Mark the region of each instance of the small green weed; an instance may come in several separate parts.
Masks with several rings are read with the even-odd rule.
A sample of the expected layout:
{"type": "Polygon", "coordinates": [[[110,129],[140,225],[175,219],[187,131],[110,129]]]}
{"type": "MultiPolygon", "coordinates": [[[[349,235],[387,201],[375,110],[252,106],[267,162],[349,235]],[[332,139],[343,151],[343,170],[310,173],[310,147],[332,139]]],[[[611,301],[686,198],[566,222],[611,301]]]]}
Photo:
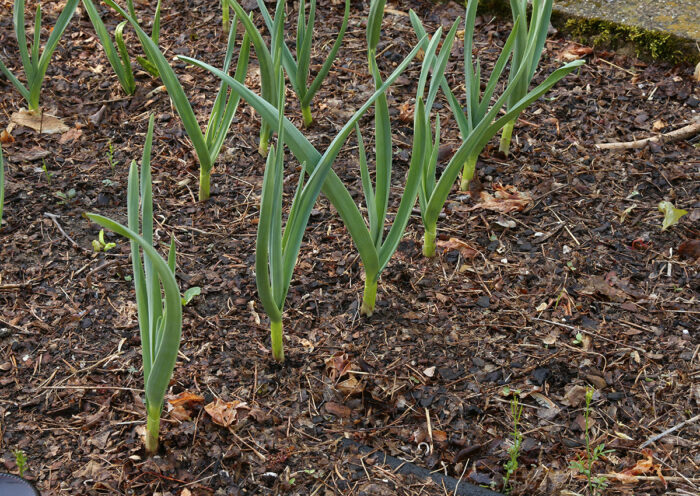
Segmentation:
{"type": "Polygon", "coordinates": [[[15,457],[15,460],[20,477],[23,477],[25,472],[27,468],[27,461],[26,454],[21,449],[12,450],[15,457]]]}
{"type": "Polygon", "coordinates": [[[513,445],[507,449],[510,457],[509,461],[504,464],[505,474],[503,484],[504,491],[509,494],[511,490],[509,483],[510,478],[514,474],[518,467],[518,459],[523,438],[520,428],[520,423],[523,407],[519,400],[519,390],[512,390],[513,394],[510,405],[513,424],[513,445]]]}
{"type": "Polygon", "coordinates": [[[589,495],[594,496],[600,494],[608,486],[607,478],[603,476],[593,476],[593,466],[595,462],[613,452],[615,450],[606,450],[603,443],[591,448],[590,437],[590,423],[591,403],[594,392],[594,388],[588,388],[586,392],[585,399],[584,417],[585,423],[585,442],[586,454],[585,458],[579,455],[577,461],[571,462],[570,467],[586,477],[589,495]]]}

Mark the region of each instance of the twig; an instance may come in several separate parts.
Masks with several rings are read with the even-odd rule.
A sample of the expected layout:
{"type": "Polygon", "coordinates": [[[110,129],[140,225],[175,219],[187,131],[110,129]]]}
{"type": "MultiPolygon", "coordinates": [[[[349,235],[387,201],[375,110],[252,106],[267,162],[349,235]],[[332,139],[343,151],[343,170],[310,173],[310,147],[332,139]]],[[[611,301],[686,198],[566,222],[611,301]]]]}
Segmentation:
{"type": "Polygon", "coordinates": [[[673,142],[689,138],[700,132],[700,118],[696,118],[694,122],[674,131],[656,136],[628,142],[612,143],[596,143],[595,148],[602,150],[620,150],[638,148],[642,148],[648,143],[657,143],[661,144],[673,142]]]}
{"type": "Polygon", "coordinates": [[[641,444],[640,448],[643,448],[658,440],[690,423],[694,422],[700,419],[700,415],[697,415],[680,423],[666,430],[659,434],[652,436],[648,440],[641,444]]]}
{"type": "Polygon", "coordinates": [[[85,248],[80,245],[74,240],[64,231],[62,227],[58,221],[59,216],[51,213],[45,212],[44,215],[52,220],[57,228],[64,237],[75,247],[79,249],[87,252],[92,254],[92,251],[85,248]]]}
{"type": "Polygon", "coordinates": [[[645,354],[648,353],[645,349],[629,344],[619,342],[606,337],[592,331],[577,327],[566,324],[561,323],[554,321],[532,317],[532,320],[543,322],[565,328],[575,331],[594,336],[599,339],[627,348],[634,349],[641,352],[645,354]]]}

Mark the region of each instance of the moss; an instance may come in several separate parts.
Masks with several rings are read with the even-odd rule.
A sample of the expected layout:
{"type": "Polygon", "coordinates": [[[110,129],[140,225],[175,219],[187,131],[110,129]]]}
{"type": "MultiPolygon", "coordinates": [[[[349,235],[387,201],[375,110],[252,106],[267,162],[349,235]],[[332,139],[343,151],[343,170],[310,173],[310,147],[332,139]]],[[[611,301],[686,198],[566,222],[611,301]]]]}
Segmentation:
{"type": "Polygon", "coordinates": [[[598,48],[608,48],[620,51],[631,48],[632,53],[641,59],[661,60],[676,64],[685,64],[694,65],[699,59],[698,50],[689,50],[689,42],[671,34],[632,26],[627,26],[604,20],[579,18],[567,18],[561,25],[562,30],[567,34],[587,42],[598,48]]]}

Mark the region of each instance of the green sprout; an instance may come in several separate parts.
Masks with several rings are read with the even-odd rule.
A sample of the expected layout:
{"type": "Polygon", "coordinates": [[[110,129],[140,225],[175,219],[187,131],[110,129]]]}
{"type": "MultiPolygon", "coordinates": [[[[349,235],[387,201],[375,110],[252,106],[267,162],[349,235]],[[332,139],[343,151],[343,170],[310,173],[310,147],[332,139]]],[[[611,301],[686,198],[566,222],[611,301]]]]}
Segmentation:
{"type": "MultiPolygon", "coordinates": [[[[232,85],[222,82],[213,105],[205,133],[202,132],[192,107],[175,73],[154,40],[149,37],[139,25],[135,18],[111,0],[104,1],[116,10],[130,22],[135,30],[149,59],[154,63],[159,72],[173,104],[181,119],[194,148],[200,166],[199,201],[206,201],[210,195],[211,171],[220,151],[232,122],[241,97],[232,85]]],[[[250,42],[248,35],[244,35],[234,77],[239,84],[243,81],[247,72],[250,42]]],[[[232,59],[235,40],[237,18],[234,16],[232,28],[229,33],[226,53],[224,59],[223,72],[227,73],[232,59]]],[[[248,17],[244,18],[249,22],[248,17]]]]}
{"type": "MultiPolygon", "coordinates": [[[[261,301],[270,318],[271,338],[273,356],[279,363],[284,360],[282,321],[284,305],[305,230],[315,201],[322,189],[340,211],[357,245],[367,247],[364,251],[372,254],[374,267],[378,266],[378,254],[362,217],[350,194],[331,167],[341,148],[359,120],[374,102],[381,98],[392,83],[405,69],[421,46],[417,46],[344,126],[322,156],[283,115],[283,78],[279,72],[279,91],[277,108],[241,85],[241,95],[270,123],[277,118],[278,144],[277,152],[269,153],[263,183],[263,189],[256,247],[256,281],[261,301]],[[303,165],[284,231],[282,227],[283,146],[284,141],[303,165]],[[308,180],[303,182],[308,173],[308,180]]],[[[229,76],[199,61],[182,57],[186,61],[204,68],[233,84],[229,76]]]]}
{"type": "Polygon", "coordinates": [[[141,173],[135,161],[131,163],[128,182],[127,201],[128,228],[98,214],[86,214],[89,219],[114,232],[130,239],[140,334],[141,338],[147,417],[147,429],[145,443],[146,452],[151,455],[157,453],[160,421],[165,395],[174,369],[180,344],[182,325],[182,306],[180,294],[175,277],[175,241],[171,240],[167,263],[153,247],[153,210],[150,159],[154,119],[151,115],[143,154],[141,173]]]}
{"type": "MultiPolygon", "coordinates": [[[[386,238],[378,237],[373,239],[372,234],[352,196],[337,174],[331,170],[322,186],[322,191],[339,213],[360,254],[365,269],[365,289],[362,307],[363,313],[370,315],[374,308],[377,282],[380,273],[385,268],[398,245],[415,202],[415,191],[420,173],[420,168],[413,162],[424,158],[414,150],[407,185],[392,227],[386,238]]],[[[310,143],[292,123],[284,118],[284,130],[285,142],[300,163],[306,163],[306,172],[312,177],[317,169],[331,165],[326,158],[331,150],[333,160],[338,150],[329,147],[323,155],[310,143]]],[[[262,119],[272,126],[278,124],[279,114],[273,104],[255,94],[223,72],[198,60],[181,56],[180,59],[210,71],[240,92],[242,97],[261,115],[262,119]]],[[[417,45],[375,92],[373,96],[358,110],[332,142],[338,146],[348,137],[344,133],[350,132],[359,118],[374,102],[379,100],[386,90],[405,69],[418,52],[423,48],[427,41],[427,36],[421,39],[417,45]]],[[[375,203],[380,209],[385,204],[376,199],[388,192],[389,180],[381,187],[377,186],[375,196],[375,203]]],[[[384,222],[385,214],[377,217],[377,223],[384,222]]],[[[423,119],[417,119],[418,130],[423,124],[423,119]]],[[[414,138],[414,146],[422,141],[414,138]]],[[[384,130],[379,131],[384,136],[384,130]]]]}
{"type": "Polygon", "coordinates": [[[511,414],[513,422],[513,444],[508,448],[509,460],[504,464],[505,474],[503,484],[504,489],[508,495],[511,490],[509,484],[509,480],[518,468],[518,459],[522,443],[523,436],[520,430],[520,421],[522,416],[523,406],[519,399],[519,391],[513,389],[513,396],[510,403],[511,414]]]}
{"type": "MultiPolygon", "coordinates": [[[[311,101],[319,89],[323,81],[328,74],[341,46],[348,24],[350,8],[350,0],[346,0],[343,20],[339,33],[326,58],[321,68],[309,86],[306,85],[309,75],[311,52],[311,48],[316,10],[316,0],[310,1],[308,21],[305,16],[306,5],[304,0],[300,0],[297,24],[296,53],[296,60],[286,44],[282,43],[282,62],[294,90],[300,102],[305,127],[309,127],[313,121],[310,105],[311,101]]],[[[269,31],[273,33],[275,23],[271,18],[263,0],[257,0],[258,5],[269,31]]],[[[284,3],[278,3],[275,13],[275,21],[278,15],[284,15],[284,3]]]]}
{"type": "MultiPolygon", "coordinates": [[[[461,106],[445,82],[441,87],[446,94],[453,114],[457,120],[463,142],[451,159],[438,179],[435,178],[433,167],[424,174],[424,198],[421,202],[421,215],[425,231],[423,251],[424,255],[430,257],[435,255],[435,242],[437,234],[437,220],[461,168],[464,167],[462,187],[473,177],[476,160],[480,152],[489,140],[505,125],[533,102],[542,96],[559,80],[585,62],[579,60],[571,62],[557,69],[538,86],[532,90],[503,115],[499,117],[499,112],[515,88],[515,84],[509,84],[490,109],[488,107],[500,76],[512,50],[516,30],[520,20],[518,19],[511,34],[506,42],[482,95],[480,98],[480,67],[478,60],[474,71],[470,61],[465,65],[466,75],[468,106],[468,115],[464,114],[461,106]]],[[[474,28],[477,2],[470,2],[467,9],[465,31],[465,57],[471,57],[471,50],[474,28]]],[[[415,14],[411,16],[412,25],[419,39],[425,36],[425,30],[415,14]]],[[[526,65],[521,65],[515,82],[526,75],[526,65]]],[[[530,54],[534,48],[529,46],[525,51],[530,54]]],[[[433,144],[433,152],[439,143],[433,144]]]]}
{"type": "Polygon", "coordinates": [[[54,192],[54,196],[62,200],[58,202],[59,205],[66,204],[71,200],[75,198],[77,194],[75,189],[72,188],[65,192],[59,191],[54,192]]]}
{"type": "MultiPolygon", "coordinates": [[[[136,59],[140,66],[153,77],[156,78],[160,77],[160,71],[153,54],[146,52],[146,57],[137,56],[136,59]]],[[[158,0],[152,25],[150,38],[157,47],[159,42],[160,30],[161,4],[161,0],[158,0]]],[[[134,6],[133,0],[127,0],[127,7],[130,14],[135,21],[137,18],[134,6]]]]}
{"type": "MultiPolygon", "coordinates": [[[[518,26],[513,28],[516,35],[510,69],[509,84],[515,84],[516,88],[511,94],[506,104],[506,109],[510,109],[521,99],[526,95],[531,82],[539,63],[547,36],[552,9],[553,0],[532,0],[532,12],[529,25],[526,25],[528,0],[511,0],[510,2],[513,19],[522,19],[518,26]],[[519,69],[524,65],[529,69],[525,77],[516,79],[519,69]],[[530,44],[534,39],[534,45],[530,44]]],[[[508,156],[513,129],[518,116],[517,115],[503,126],[499,150],[508,156]]]]}
{"type": "MultiPolygon", "coordinates": [[[[282,52],[284,23],[285,19],[284,10],[284,0],[278,0],[273,24],[271,28],[271,48],[269,48],[259,31],[252,21],[252,14],[248,16],[236,0],[226,0],[234,10],[235,14],[240,18],[245,30],[253,45],[260,65],[261,85],[261,94],[266,101],[274,106],[277,102],[278,93],[278,69],[282,62],[282,52]]],[[[275,127],[264,120],[261,124],[258,150],[261,156],[267,156],[271,130],[275,127]]]]}
{"type": "Polygon", "coordinates": [[[110,140],[108,143],[107,160],[112,170],[113,172],[115,168],[114,155],[114,150],[112,141],[110,140]]]}
{"type": "Polygon", "coordinates": [[[49,172],[45,159],[42,159],[42,165],[41,169],[43,172],[48,184],[50,185],[53,174],[49,172]]]}
{"type": "Polygon", "coordinates": [[[585,442],[586,456],[584,458],[579,455],[577,461],[571,462],[570,467],[586,477],[588,486],[589,494],[593,496],[601,493],[608,485],[607,478],[603,476],[593,476],[593,467],[596,461],[614,452],[614,450],[606,450],[604,444],[600,444],[594,447],[591,446],[590,433],[590,423],[591,403],[595,390],[590,387],[586,389],[585,400],[584,416],[585,430],[585,442]]]}
{"type": "MultiPolygon", "coordinates": [[[[133,95],[136,88],[135,80],[131,66],[131,60],[129,56],[123,36],[123,31],[128,21],[123,21],[116,26],[114,33],[114,38],[117,45],[116,49],[112,41],[106,27],[99,14],[92,0],[83,0],[83,4],[88,15],[91,21],[109,62],[116,74],[122,88],[127,95],[133,95]]],[[[111,156],[110,158],[110,165],[112,165],[111,156]]]]}
{"type": "Polygon", "coordinates": [[[40,56],[41,12],[41,5],[37,2],[33,37],[31,47],[28,51],[25,21],[25,0],[14,0],[13,21],[23,67],[27,81],[27,86],[20,82],[18,78],[10,71],[0,59],[0,70],[21,94],[26,101],[30,112],[35,112],[39,110],[40,94],[46,72],[51,58],[64,31],[72,18],[79,0],[68,0],[52,29],[43,51],[40,56]]]}
{"type": "Polygon", "coordinates": [[[15,449],[12,453],[13,453],[19,474],[20,477],[23,477],[25,472],[27,468],[27,459],[26,455],[23,450],[19,449],[15,449]]]}
{"type": "Polygon", "coordinates": [[[112,242],[105,242],[104,235],[104,231],[105,230],[101,229],[98,235],[98,239],[92,240],[92,245],[93,249],[97,254],[101,251],[106,252],[116,247],[116,243],[112,242]]]}

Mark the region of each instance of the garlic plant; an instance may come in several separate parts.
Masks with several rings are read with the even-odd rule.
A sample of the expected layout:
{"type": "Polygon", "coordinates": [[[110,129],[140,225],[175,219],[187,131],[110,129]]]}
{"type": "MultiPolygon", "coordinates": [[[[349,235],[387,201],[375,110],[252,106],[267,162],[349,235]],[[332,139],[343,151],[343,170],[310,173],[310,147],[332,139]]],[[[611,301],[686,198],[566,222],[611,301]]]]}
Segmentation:
{"type": "Polygon", "coordinates": [[[0,59],[0,70],[16,88],[27,102],[29,111],[34,112],[39,111],[39,106],[41,90],[49,62],[63,33],[68,25],[75,11],[79,0],[68,0],[51,31],[42,53],[40,54],[41,16],[41,4],[37,2],[32,43],[30,49],[27,48],[27,40],[25,22],[25,0],[15,0],[13,10],[13,24],[19,47],[20,55],[27,82],[26,86],[12,73],[0,59]]]}
{"type": "Polygon", "coordinates": [[[114,232],[130,239],[142,352],[147,420],[145,447],[147,454],[155,454],[157,450],[161,415],[165,396],[175,365],[180,344],[182,324],[182,308],[181,299],[175,276],[175,244],[172,238],[167,263],[153,247],[153,214],[150,160],[154,121],[151,115],[143,153],[141,171],[135,161],[131,163],[128,180],[127,205],[128,227],[97,214],[86,214],[89,219],[114,232]]]}

